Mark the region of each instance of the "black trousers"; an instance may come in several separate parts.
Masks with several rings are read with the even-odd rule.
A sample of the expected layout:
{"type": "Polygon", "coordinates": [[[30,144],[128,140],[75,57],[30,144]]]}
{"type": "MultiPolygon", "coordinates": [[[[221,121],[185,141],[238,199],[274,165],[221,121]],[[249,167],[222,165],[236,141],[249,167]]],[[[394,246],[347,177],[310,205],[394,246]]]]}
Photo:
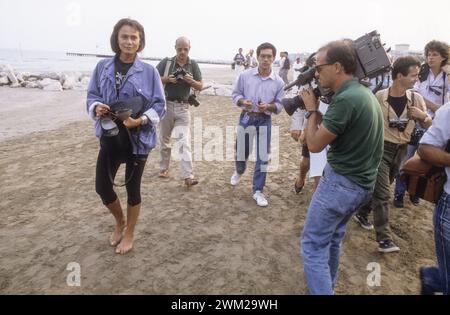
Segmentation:
{"type": "Polygon", "coordinates": [[[125,145],[125,149],[113,148],[107,143],[108,139],[101,138],[101,148],[99,152],[96,169],[96,178],[95,183],[96,191],[100,196],[104,205],[108,205],[116,201],[117,195],[113,188],[113,182],[119,168],[122,163],[126,163],[125,178],[126,180],[130,179],[126,185],[127,197],[128,205],[133,206],[137,205],[141,203],[141,181],[148,155],[134,155],[128,154],[130,148],[125,145]]]}

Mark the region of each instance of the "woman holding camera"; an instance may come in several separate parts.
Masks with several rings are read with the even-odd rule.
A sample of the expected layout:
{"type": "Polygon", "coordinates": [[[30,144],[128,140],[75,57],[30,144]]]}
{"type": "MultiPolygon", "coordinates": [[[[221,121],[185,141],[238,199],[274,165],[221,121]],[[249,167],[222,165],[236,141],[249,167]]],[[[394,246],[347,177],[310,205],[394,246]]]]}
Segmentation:
{"type": "Polygon", "coordinates": [[[133,248],[134,232],[141,206],[141,196],[140,191],[141,179],[149,152],[156,146],[156,133],[155,128],[165,113],[165,97],[159,74],[154,67],[141,61],[136,54],[145,48],[145,34],[143,26],[137,21],[129,19],[121,19],[114,27],[110,42],[112,49],[115,53],[115,57],[103,60],[98,63],[94,71],[88,88],[87,101],[87,110],[89,114],[95,121],[95,132],[100,141],[100,149],[97,162],[96,173],[96,191],[100,196],[104,205],[109,209],[116,221],[116,227],[109,240],[111,246],[115,246],[117,254],[125,254],[133,248]],[[136,118],[126,117],[115,120],[118,130],[118,134],[111,137],[102,129],[102,121],[105,117],[111,116],[110,105],[118,101],[125,101],[138,96],[142,97],[143,103],[142,115],[136,118]],[[113,189],[113,182],[118,169],[121,163],[126,163],[127,216],[125,218],[120,201],[113,189]],[[112,147],[111,143],[117,144],[112,147]]]}

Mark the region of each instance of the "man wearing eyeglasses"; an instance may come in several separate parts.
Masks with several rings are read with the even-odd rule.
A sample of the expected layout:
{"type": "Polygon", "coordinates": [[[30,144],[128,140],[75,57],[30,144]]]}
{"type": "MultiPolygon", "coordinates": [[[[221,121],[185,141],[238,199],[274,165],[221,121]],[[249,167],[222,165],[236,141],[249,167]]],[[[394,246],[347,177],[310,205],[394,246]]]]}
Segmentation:
{"type": "Polygon", "coordinates": [[[170,143],[172,132],[175,129],[177,144],[178,148],[181,148],[181,174],[186,186],[188,187],[198,184],[198,180],[194,178],[191,148],[190,143],[190,117],[188,100],[191,88],[200,92],[203,87],[201,72],[197,63],[188,57],[191,47],[189,39],[185,37],[181,37],[176,40],[175,46],[176,52],[176,56],[172,58],[166,58],[157,65],[158,70],[165,88],[167,104],[167,112],[160,125],[160,172],[159,177],[164,178],[169,178],[169,167],[171,156],[171,147],[170,143]]]}
{"type": "Polygon", "coordinates": [[[237,129],[237,135],[235,171],[231,178],[230,182],[232,186],[237,186],[246,169],[247,161],[252,149],[253,139],[256,138],[256,163],[253,176],[253,185],[252,189],[253,197],[259,207],[264,207],[268,206],[268,202],[263,192],[267,176],[270,148],[272,119],[272,115],[281,113],[282,109],[281,100],[284,96],[284,81],[272,70],[272,65],[276,56],[276,49],[271,43],[263,43],[257,49],[258,68],[249,69],[243,72],[239,76],[232,94],[233,102],[242,110],[237,129]]]}
{"type": "MultiPolygon", "coordinates": [[[[450,91],[450,82],[448,77],[444,70],[444,68],[448,62],[449,58],[449,46],[447,43],[433,40],[426,45],[425,52],[426,64],[423,65],[419,74],[419,80],[413,88],[422,95],[425,100],[428,114],[433,118],[436,111],[444,104],[449,101],[448,94],[450,91]]],[[[409,143],[405,160],[411,158],[417,150],[418,144],[420,139],[425,132],[424,128],[417,124],[413,132],[412,141],[409,143]]],[[[406,184],[397,175],[396,180],[395,189],[394,206],[398,208],[404,208],[404,203],[403,201],[406,190],[406,184]]],[[[410,196],[411,202],[415,205],[419,204],[419,199],[415,196],[410,196]]]]}
{"type": "Polygon", "coordinates": [[[336,283],[341,245],[348,222],[357,209],[367,203],[370,199],[375,185],[378,167],[382,156],[383,146],[383,119],[381,110],[376,98],[369,89],[360,84],[354,76],[357,66],[356,53],[347,40],[332,42],[318,50],[316,57],[316,75],[322,87],[331,89],[335,93],[324,117],[318,110],[319,102],[311,89],[300,92],[309,116],[306,131],[307,145],[311,152],[320,152],[328,145],[330,146],[327,156],[328,164],[310,203],[301,239],[301,254],[303,258],[304,270],[310,294],[332,295],[336,283]]]}
{"type": "Polygon", "coordinates": [[[407,56],[398,58],[394,63],[392,71],[393,83],[391,87],[377,92],[376,96],[383,112],[384,122],[384,148],[383,157],[379,167],[374,193],[371,202],[361,208],[354,217],[361,227],[368,230],[372,230],[373,226],[368,219],[369,213],[373,210],[374,221],[379,252],[389,253],[401,250],[393,241],[389,224],[389,210],[390,186],[398,172],[406,154],[407,145],[410,140],[416,122],[420,124],[422,128],[427,129],[431,124],[433,119],[427,114],[424,98],[419,94],[410,90],[418,80],[420,61],[415,57],[407,56]]]}

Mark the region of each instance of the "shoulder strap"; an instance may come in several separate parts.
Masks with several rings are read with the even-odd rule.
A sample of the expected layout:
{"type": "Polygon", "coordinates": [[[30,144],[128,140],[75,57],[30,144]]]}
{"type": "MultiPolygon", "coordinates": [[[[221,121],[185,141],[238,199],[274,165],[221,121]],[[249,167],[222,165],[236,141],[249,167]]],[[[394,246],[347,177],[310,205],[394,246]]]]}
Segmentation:
{"type": "Polygon", "coordinates": [[[446,87],[445,80],[446,76],[447,76],[445,71],[443,71],[443,86],[442,105],[446,104],[445,103],[445,99],[446,91],[445,92],[446,87]]]}
{"type": "MultiPolygon", "coordinates": [[[[169,75],[169,72],[172,66],[174,58],[167,58],[165,70],[163,76],[166,77],[169,75]]],[[[166,86],[166,85],[165,83],[163,86],[164,90],[166,86]]]]}

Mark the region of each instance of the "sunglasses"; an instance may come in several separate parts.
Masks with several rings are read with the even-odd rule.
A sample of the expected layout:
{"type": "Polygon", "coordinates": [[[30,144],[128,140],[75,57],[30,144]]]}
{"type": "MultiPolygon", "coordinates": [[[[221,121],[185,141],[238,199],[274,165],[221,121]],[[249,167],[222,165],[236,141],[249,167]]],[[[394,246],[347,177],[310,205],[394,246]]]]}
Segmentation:
{"type": "Polygon", "coordinates": [[[318,73],[320,73],[322,71],[322,67],[332,65],[335,63],[328,63],[326,64],[317,65],[316,64],[315,69],[317,72],[318,73]]]}

